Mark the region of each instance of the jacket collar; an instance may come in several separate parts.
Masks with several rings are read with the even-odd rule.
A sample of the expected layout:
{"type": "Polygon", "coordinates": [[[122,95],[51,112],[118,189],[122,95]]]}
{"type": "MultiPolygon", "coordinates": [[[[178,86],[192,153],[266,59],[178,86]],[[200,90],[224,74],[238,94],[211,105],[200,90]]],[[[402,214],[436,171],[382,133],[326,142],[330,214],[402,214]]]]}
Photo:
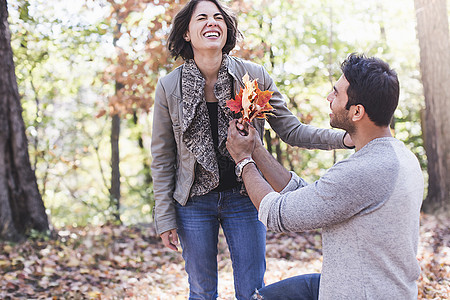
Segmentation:
{"type": "Polygon", "coordinates": [[[205,79],[196,65],[194,59],[188,59],[184,64],[182,69],[181,80],[182,99],[183,105],[183,115],[182,126],[183,134],[189,128],[197,112],[197,109],[200,103],[204,101],[204,95],[205,79]]]}

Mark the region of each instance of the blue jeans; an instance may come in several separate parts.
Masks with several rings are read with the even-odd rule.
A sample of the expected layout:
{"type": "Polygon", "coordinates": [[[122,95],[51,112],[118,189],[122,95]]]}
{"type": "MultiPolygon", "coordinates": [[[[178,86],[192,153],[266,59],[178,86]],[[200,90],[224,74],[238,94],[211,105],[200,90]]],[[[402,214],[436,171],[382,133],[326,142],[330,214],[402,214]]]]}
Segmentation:
{"type": "Polygon", "coordinates": [[[185,206],[176,205],[178,233],[183,251],[182,254],[185,261],[185,269],[188,274],[190,290],[189,299],[215,299],[219,296],[217,291],[218,279],[218,266],[217,262],[219,225],[222,227],[229,248],[232,264],[236,299],[249,299],[255,290],[264,286],[263,279],[266,267],[265,258],[265,248],[266,228],[257,218],[258,214],[249,197],[240,195],[238,187],[222,192],[211,192],[205,195],[191,197],[185,206]]]}
{"type": "Polygon", "coordinates": [[[258,290],[259,296],[255,295],[250,299],[278,300],[317,300],[319,295],[320,274],[315,273],[313,274],[308,274],[297,276],[283,280],[267,286],[258,290]]]}

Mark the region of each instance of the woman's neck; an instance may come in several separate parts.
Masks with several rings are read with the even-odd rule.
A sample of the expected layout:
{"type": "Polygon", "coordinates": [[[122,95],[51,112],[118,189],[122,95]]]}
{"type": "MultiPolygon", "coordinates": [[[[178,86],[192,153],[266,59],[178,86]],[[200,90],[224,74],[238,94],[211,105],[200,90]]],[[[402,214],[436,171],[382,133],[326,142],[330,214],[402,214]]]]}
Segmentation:
{"type": "Polygon", "coordinates": [[[205,78],[207,82],[217,80],[218,73],[222,63],[222,55],[218,55],[216,54],[214,55],[196,55],[194,56],[194,60],[197,66],[202,74],[205,78]]]}

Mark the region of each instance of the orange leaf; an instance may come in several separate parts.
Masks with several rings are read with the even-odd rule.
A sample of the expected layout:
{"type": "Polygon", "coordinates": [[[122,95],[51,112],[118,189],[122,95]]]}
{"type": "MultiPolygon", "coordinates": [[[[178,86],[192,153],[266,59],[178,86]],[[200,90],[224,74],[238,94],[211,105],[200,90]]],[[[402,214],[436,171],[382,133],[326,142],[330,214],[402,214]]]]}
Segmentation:
{"type": "Polygon", "coordinates": [[[101,109],[96,116],[96,118],[99,118],[106,114],[106,110],[105,109],[101,109]]]}
{"type": "Polygon", "coordinates": [[[257,89],[257,94],[258,96],[255,102],[255,104],[260,105],[258,106],[264,107],[269,101],[272,96],[273,92],[274,91],[261,91],[258,87],[257,89]]]}
{"type": "Polygon", "coordinates": [[[273,107],[269,103],[269,101],[272,96],[273,92],[271,91],[261,91],[258,87],[257,79],[250,81],[249,75],[246,73],[242,78],[244,85],[244,89],[241,88],[239,94],[235,96],[235,100],[231,99],[226,102],[231,111],[237,113],[241,112],[243,117],[243,121],[251,122],[255,118],[266,118],[268,113],[273,112],[273,107]]]}

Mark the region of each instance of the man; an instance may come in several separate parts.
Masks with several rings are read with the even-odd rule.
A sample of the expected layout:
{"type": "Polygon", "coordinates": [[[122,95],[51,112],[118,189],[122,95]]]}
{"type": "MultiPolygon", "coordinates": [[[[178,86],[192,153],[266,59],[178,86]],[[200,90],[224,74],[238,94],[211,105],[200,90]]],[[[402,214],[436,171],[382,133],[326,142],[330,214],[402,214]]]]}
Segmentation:
{"type": "Polygon", "coordinates": [[[243,128],[240,124],[229,128],[227,147],[237,165],[237,171],[242,177],[251,200],[259,212],[259,219],[270,230],[298,232],[322,227],[323,259],[322,273],[297,276],[268,286],[259,290],[261,299],[417,299],[417,280],[420,270],[416,257],[419,231],[419,217],[423,194],[423,177],[418,161],[402,142],[392,137],[389,124],[398,103],[399,85],[396,73],[384,62],[376,58],[367,58],[362,55],[351,54],[341,65],[342,75],[327,98],[331,107],[330,126],[346,130],[355,144],[356,152],[347,159],[337,163],[322,177],[313,184],[309,185],[295,174],[286,170],[269,154],[258,140],[254,128],[249,127],[247,136],[241,135],[236,127],[243,128]]]}

